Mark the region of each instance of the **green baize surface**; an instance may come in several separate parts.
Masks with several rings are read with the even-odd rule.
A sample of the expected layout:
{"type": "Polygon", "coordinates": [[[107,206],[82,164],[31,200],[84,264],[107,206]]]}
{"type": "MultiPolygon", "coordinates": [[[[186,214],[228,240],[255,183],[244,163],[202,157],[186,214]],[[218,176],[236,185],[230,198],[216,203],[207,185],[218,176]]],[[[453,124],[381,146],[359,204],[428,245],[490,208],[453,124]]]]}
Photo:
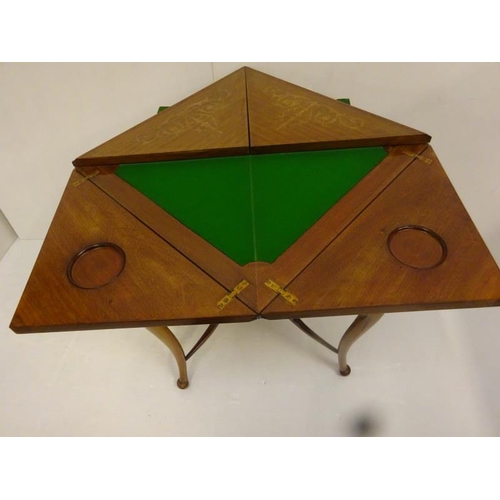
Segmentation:
{"type": "Polygon", "coordinates": [[[120,165],[115,173],[241,266],[254,261],[273,262],[326,212],[388,155],[383,147],[362,148],[230,157],[143,163],[120,165]]]}

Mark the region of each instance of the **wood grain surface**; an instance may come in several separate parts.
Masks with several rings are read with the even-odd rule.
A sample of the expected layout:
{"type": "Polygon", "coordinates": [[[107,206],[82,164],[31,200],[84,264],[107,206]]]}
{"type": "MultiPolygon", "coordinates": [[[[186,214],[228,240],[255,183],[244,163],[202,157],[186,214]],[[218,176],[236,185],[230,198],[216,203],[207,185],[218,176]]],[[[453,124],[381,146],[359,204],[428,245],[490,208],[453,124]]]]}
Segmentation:
{"type": "Polygon", "coordinates": [[[250,68],[245,68],[247,92],[251,152],[256,153],[282,152],[355,147],[384,146],[426,143],[430,141],[430,135],[362,110],[250,68]]]}
{"type": "Polygon", "coordinates": [[[88,166],[203,157],[248,154],[249,149],[245,72],[242,68],[130,129],[104,143],[79,157],[72,163],[76,166],[88,166]]]}
{"type": "MultiPolygon", "coordinates": [[[[11,324],[11,328],[17,333],[108,328],[248,321],[256,318],[256,314],[235,298],[221,311],[216,304],[230,291],[224,288],[110,198],[88,180],[77,186],[72,184],[83,177],[74,171],[67,186],[11,324]],[[84,289],[73,285],[66,274],[72,258],[84,248],[102,242],[113,243],[125,252],[126,262],[122,272],[107,285],[94,289],[84,289]]],[[[97,269],[99,280],[107,271],[99,268],[95,260],[90,268],[97,269]]],[[[109,259],[103,259],[102,266],[109,266],[109,259]]]]}
{"type": "MultiPolygon", "coordinates": [[[[239,299],[258,314],[276,297],[275,293],[264,284],[270,277],[284,287],[293,279],[382,191],[416,158],[407,154],[421,154],[428,145],[417,145],[391,148],[387,157],[366,176],[292,245],[273,263],[257,262],[241,266],[222,253],[122,179],[113,174],[114,168],[97,168],[102,174],[90,178],[92,182],[203,270],[223,286],[232,289],[243,279],[248,280],[249,286],[239,294],[239,299]]],[[[94,167],[76,168],[80,173],[88,175],[95,171],[94,167]]]]}
{"type": "Polygon", "coordinates": [[[292,306],[278,296],[263,312],[263,317],[271,319],[280,318],[353,314],[494,306],[500,305],[500,271],[456,193],[430,146],[424,153],[432,162],[415,161],[287,287],[299,300],[298,305],[292,306]],[[447,250],[445,261],[433,268],[416,268],[404,264],[394,257],[388,247],[388,237],[397,227],[416,225],[431,229],[444,240],[447,250]]]}

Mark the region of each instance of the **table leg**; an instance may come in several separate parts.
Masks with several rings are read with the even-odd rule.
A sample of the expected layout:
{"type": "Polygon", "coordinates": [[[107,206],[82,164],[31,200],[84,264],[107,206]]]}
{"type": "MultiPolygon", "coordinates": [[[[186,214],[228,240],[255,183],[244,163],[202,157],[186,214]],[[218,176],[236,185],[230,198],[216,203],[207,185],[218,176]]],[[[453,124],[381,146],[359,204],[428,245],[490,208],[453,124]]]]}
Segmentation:
{"type": "Polygon", "coordinates": [[[373,314],[371,315],[359,315],[354,321],[344,334],[340,341],[338,349],[339,370],[341,375],[346,376],[351,373],[351,369],[347,363],[346,357],[349,350],[353,343],[357,340],[367,331],[380,320],[383,314],[373,314]]]}
{"type": "Polygon", "coordinates": [[[183,349],[180,343],[171,330],[165,326],[159,327],[151,327],[147,329],[164,343],[171,351],[175,358],[178,365],[180,375],[176,385],[181,389],[185,389],[189,383],[187,371],[186,357],[183,349]]]}

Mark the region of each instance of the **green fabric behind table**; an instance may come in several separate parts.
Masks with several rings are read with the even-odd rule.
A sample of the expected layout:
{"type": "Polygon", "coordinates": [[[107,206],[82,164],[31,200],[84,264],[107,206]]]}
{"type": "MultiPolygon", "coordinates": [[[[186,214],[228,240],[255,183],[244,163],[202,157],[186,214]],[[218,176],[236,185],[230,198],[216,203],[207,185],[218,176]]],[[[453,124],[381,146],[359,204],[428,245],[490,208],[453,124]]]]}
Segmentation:
{"type": "Polygon", "coordinates": [[[115,173],[240,265],[255,261],[273,262],[327,211],[379,163],[387,156],[386,151],[381,147],[333,150],[171,161],[120,165],[115,173]]]}

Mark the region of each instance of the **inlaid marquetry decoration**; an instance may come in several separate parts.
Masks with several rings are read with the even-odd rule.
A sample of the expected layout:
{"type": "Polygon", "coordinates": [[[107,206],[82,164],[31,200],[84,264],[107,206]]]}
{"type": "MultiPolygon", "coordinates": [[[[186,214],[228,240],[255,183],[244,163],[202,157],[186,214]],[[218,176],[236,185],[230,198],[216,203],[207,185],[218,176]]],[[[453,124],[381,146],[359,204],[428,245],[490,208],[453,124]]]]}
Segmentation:
{"type": "Polygon", "coordinates": [[[249,151],[245,68],[238,71],[220,80],[115,137],[79,157],[73,162],[75,166],[108,165],[133,162],[167,160],[178,158],[190,158],[245,154],[249,151]]]}
{"type": "Polygon", "coordinates": [[[242,68],[178,103],[166,108],[162,107],[161,112],[79,157],[73,162],[75,166],[108,165],[179,159],[246,155],[250,152],[282,152],[424,143],[430,141],[430,136],[416,130],[289,83],[249,68],[242,68]]]}
{"type": "Polygon", "coordinates": [[[289,319],[308,336],[339,355],[339,373],[349,375],[346,353],[358,338],[378,322],[383,313],[500,305],[500,270],[452,186],[425,133],[341,102],[249,68],[242,68],[176,104],[164,103],[156,115],[78,157],[10,327],[17,333],[133,327],[147,327],[172,350],[179,368],[179,388],[188,387],[186,360],[208,340],[218,324],[259,319],[289,319]],[[300,318],[345,314],[359,315],[336,347],[317,335],[300,318]],[[168,325],[210,324],[206,331],[187,355],[168,325]]]}
{"type": "Polygon", "coordinates": [[[331,98],[316,93],[263,73],[248,69],[246,75],[250,136],[250,144],[253,152],[274,152],[345,148],[350,147],[380,146],[427,143],[430,139],[429,135],[409,127],[367,112],[331,98]]]}

